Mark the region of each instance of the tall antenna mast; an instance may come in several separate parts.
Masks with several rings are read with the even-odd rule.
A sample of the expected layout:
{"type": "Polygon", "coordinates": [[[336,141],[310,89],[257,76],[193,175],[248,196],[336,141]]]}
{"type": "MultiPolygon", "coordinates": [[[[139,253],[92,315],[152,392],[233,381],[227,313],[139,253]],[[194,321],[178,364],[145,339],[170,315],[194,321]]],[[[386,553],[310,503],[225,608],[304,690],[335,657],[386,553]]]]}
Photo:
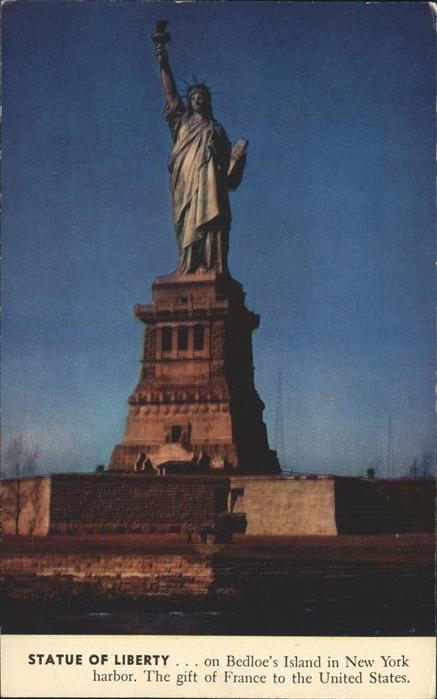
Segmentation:
{"type": "Polygon", "coordinates": [[[285,438],[283,416],[283,407],[282,384],[282,375],[280,371],[278,375],[277,392],[276,417],[275,424],[275,448],[279,462],[283,469],[286,470],[286,459],[285,438]]]}
{"type": "Polygon", "coordinates": [[[389,413],[388,420],[387,445],[387,460],[386,467],[387,477],[391,477],[392,473],[393,465],[393,438],[392,421],[392,417],[389,413]]]}

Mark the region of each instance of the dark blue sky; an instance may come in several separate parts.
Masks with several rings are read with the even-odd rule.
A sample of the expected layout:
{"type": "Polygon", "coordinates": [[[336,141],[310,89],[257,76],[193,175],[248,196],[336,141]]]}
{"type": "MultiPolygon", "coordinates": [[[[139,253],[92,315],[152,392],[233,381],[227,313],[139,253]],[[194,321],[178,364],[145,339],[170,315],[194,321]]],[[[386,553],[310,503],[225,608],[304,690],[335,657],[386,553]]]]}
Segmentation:
{"type": "Polygon", "coordinates": [[[41,447],[41,471],[87,469],[108,461],[113,445],[121,441],[128,397],[138,378],[142,328],[133,318],[132,305],[148,301],[152,279],[176,268],[177,254],[172,228],[166,164],[171,142],[162,116],[163,102],[150,36],[158,19],[170,19],[170,55],[178,82],[207,77],[214,90],[214,112],[232,140],[242,135],[251,141],[244,183],[232,197],[231,272],[246,287],[248,308],[261,314],[261,325],[254,338],[257,389],[266,404],[265,416],[273,447],[278,371],[282,372],[287,467],[298,470],[357,474],[376,464],[384,475],[388,414],[392,415],[394,456],[399,473],[433,444],[434,265],[434,37],[430,11],[425,3],[134,3],[18,2],[4,5],[3,67],[4,72],[3,189],[4,204],[3,439],[20,432],[41,447]]]}

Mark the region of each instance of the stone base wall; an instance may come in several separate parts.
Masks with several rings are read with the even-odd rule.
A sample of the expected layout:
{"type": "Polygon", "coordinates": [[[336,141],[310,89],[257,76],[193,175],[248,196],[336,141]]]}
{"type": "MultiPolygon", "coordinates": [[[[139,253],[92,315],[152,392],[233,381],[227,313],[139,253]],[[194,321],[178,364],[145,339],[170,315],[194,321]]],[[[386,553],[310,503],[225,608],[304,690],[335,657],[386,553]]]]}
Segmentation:
{"type": "Polygon", "coordinates": [[[113,600],[131,598],[196,598],[206,596],[214,578],[210,558],[198,555],[168,554],[150,553],[144,554],[140,551],[135,555],[128,555],[49,553],[34,555],[5,555],[3,561],[3,575],[2,586],[6,599],[19,599],[21,603],[35,599],[35,585],[39,591],[38,597],[55,602],[60,599],[70,598],[94,600],[99,599],[113,600]]]}
{"type": "Polygon", "coordinates": [[[335,482],[336,506],[336,517],[339,534],[357,534],[434,532],[435,520],[435,481],[418,479],[392,479],[388,480],[348,478],[337,478],[335,482]]]}
{"type": "Polygon", "coordinates": [[[52,476],[50,533],[57,534],[96,533],[135,533],[176,532],[185,528],[214,527],[217,515],[226,509],[228,486],[226,480],[211,478],[183,477],[178,476],[160,477],[126,474],[76,475],[52,476]]]}
{"type": "Polygon", "coordinates": [[[231,477],[230,509],[234,514],[245,513],[247,520],[246,534],[257,535],[336,535],[334,478],[320,477],[313,478],[267,477],[246,477],[231,477]]]}
{"type": "MultiPolygon", "coordinates": [[[[91,618],[83,612],[121,611],[127,633],[145,633],[137,627],[143,611],[186,610],[192,611],[229,609],[250,611],[252,633],[286,635],[295,632],[314,635],[339,634],[374,635],[375,631],[389,635],[433,635],[431,610],[434,598],[434,536],[427,534],[401,536],[301,537],[237,537],[230,547],[188,545],[184,537],[108,537],[96,542],[97,537],[10,538],[5,537],[0,578],[4,603],[3,620],[5,633],[65,633],[71,609],[77,611],[72,617],[86,623],[87,633],[108,633],[107,622],[91,618]],[[54,628],[52,614],[47,616],[47,609],[58,612],[59,619],[54,628]]],[[[168,633],[167,621],[162,621],[161,633],[168,633]]],[[[239,621],[245,625],[248,617],[244,613],[239,621]]]]}
{"type": "Polygon", "coordinates": [[[413,480],[374,480],[320,476],[309,477],[263,476],[151,476],[118,472],[101,474],[67,474],[3,482],[3,532],[16,534],[17,486],[19,490],[19,535],[75,534],[174,533],[190,529],[231,527],[233,531],[250,535],[277,536],[434,532],[435,481],[413,480]]]}

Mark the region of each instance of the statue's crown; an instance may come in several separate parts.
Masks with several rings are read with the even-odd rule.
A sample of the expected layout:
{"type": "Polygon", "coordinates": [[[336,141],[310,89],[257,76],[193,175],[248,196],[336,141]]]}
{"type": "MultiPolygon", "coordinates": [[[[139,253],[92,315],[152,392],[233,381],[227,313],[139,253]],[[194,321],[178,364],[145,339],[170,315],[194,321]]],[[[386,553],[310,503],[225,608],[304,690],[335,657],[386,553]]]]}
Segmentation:
{"type": "Polygon", "coordinates": [[[211,101],[211,91],[204,81],[201,83],[196,83],[189,86],[188,86],[186,94],[187,99],[189,99],[192,94],[197,91],[201,91],[205,93],[211,101]]]}

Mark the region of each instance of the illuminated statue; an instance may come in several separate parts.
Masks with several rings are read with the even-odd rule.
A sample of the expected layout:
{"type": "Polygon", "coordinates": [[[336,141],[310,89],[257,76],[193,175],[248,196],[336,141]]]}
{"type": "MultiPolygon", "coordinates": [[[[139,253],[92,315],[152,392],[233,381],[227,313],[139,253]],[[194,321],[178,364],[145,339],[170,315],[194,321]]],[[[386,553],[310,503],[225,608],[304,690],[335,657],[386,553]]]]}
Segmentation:
{"type": "Polygon", "coordinates": [[[186,105],[182,100],[177,91],[165,44],[171,39],[166,29],[167,22],[158,22],[156,33],[151,37],[156,44],[155,53],[160,68],[161,79],[167,104],[166,117],[174,143],[169,162],[170,181],[173,204],[173,219],[180,255],[177,274],[211,272],[228,273],[227,260],[231,215],[229,203],[229,192],[237,188],[242,179],[246,156],[247,141],[239,138],[232,149],[224,128],[213,117],[210,91],[205,84],[195,84],[189,87],[186,94],[186,105]]]}

